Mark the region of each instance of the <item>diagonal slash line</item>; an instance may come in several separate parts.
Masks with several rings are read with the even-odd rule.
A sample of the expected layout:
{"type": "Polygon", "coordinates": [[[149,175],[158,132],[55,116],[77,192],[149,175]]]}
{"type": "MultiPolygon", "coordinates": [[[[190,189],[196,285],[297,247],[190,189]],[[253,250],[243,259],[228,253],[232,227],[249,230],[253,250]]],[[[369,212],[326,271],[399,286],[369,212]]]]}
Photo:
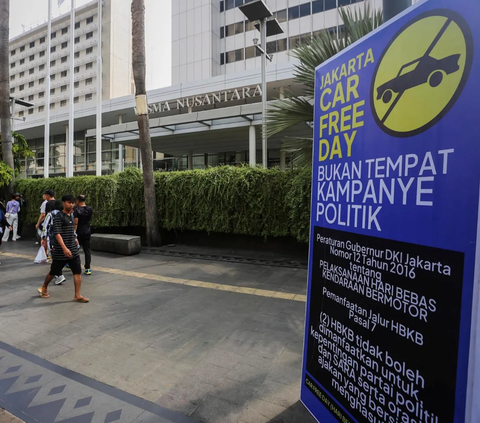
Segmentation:
{"type": "MultiPolygon", "coordinates": [[[[423,56],[419,60],[430,55],[430,54],[438,43],[441,38],[448,28],[450,24],[453,20],[449,17],[433,41],[423,56]]],[[[388,118],[399,101],[405,92],[405,91],[400,92],[386,113],[381,121],[382,124],[385,124],[385,122],[388,118]]]]}

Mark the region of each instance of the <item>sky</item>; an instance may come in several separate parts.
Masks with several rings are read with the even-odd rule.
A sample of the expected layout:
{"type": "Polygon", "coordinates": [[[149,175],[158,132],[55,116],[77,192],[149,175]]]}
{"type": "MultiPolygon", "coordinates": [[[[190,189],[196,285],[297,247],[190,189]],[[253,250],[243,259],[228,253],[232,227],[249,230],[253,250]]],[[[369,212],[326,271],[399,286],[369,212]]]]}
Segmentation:
{"type": "MultiPolygon", "coordinates": [[[[171,85],[171,0],[145,0],[146,8],[146,45],[147,67],[147,90],[159,88],[171,85]]],[[[10,0],[10,38],[14,37],[47,21],[48,11],[48,0],[10,0]]],[[[59,9],[57,0],[52,0],[52,14],[53,18],[70,11],[71,0],[65,0],[59,9]]],[[[92,0],[75,0],[76,8],[88,3],[92,0]]]]}

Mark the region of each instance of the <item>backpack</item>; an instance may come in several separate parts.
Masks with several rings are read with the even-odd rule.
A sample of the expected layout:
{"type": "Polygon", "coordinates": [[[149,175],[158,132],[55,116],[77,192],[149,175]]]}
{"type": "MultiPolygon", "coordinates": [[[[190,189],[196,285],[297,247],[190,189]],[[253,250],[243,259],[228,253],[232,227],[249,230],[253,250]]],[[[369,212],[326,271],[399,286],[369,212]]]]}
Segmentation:
{"type": "Polygon", "coordinates": [[[55,239],[54,224],[54,220],[55,216],[59,214],[61,212],[58,210],[52,210],[47,216],[44,223],[44,232],[45,236],[43,237],[47,238],[48,248],[50,250],[51,250],[54,244],[55,239]]]}

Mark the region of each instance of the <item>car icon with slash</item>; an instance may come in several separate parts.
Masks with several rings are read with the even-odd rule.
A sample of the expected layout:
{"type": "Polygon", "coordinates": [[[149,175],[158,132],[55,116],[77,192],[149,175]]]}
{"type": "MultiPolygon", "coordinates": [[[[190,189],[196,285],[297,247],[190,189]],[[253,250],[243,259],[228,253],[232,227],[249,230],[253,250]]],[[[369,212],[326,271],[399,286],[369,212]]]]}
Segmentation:
{"type": "Polygon", "coordinates": [[[402,93],[407,90],[427,83],[434,88],[439,86],[442,82],[445,76],[456,72],[461,68],[458,64],[461,54],[456,54],[440,59],[436,59],[427,55],[406,64],[402,66],[396,77],[377,88],[377,100],[382,99],[385,104],[389,103],[392,99],[394,93],[402,93]]]}

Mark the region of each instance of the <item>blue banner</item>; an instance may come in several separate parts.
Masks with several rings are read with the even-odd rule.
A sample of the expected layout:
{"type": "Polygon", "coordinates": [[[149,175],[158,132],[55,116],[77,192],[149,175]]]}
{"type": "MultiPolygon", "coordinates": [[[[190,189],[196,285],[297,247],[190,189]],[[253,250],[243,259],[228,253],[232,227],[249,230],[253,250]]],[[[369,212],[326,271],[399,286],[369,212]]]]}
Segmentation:
{"type": "Polygon", "coordinates": [[[469,0],[428,0],[420,3],[318,68],[316,72],[314,145],[309,270],[303,373],[301,400],[320,423],[478,423],[480,419],[478,368],[475,341],[478,331],[478,237],[480,170],[479,104],[480,84],[480,2],[469,0]]]}

